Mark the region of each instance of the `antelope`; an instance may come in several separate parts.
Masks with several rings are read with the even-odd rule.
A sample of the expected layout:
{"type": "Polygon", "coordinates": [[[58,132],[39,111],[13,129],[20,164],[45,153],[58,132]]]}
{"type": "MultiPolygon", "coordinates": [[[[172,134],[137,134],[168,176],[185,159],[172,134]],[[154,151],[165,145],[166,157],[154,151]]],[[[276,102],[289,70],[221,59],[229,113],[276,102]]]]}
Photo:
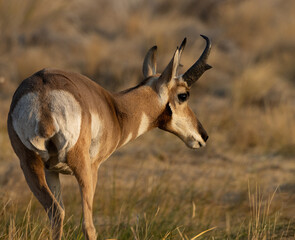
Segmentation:
{"type": "Polygon", "coordinates": [[[191,87],[205,71],[212,67],[206,63],[211,47],[211,41],[205,36],[201,35],[206,41],[206,46],[200,58],[182,75],[178,75],[178,69],[180,65],[180,58],[186,44],[186,37],[176,50],[170,62],[161,74],[157,73],[156,58],[157,46],[152,47],[145,56],[142,69],[144,77],[143,81],[134,87],[118,93],[112,93],[106,90],[85,76],[75,73],[51,69],[44,69],[34,74],[23,81],[14,94],[7,120],[9,136],[13,149],[18,157],[27,183],[35,196],[44,208],[50,220],[53,239],[61,239],[62,235],[65,212],[61,194],[59,174],[67,174],[74,175],[79,185],[82,201],[83,221],[82,225],[85,238],[92,240],[97,238],[92,213],[94,193],[96,188],[98,168],[114,151],[151,129],[158,128],[172,133],[179,137],[189,148],[198,148],[206,145],[208,135],[188,105],[189,93],[191,87]]]}

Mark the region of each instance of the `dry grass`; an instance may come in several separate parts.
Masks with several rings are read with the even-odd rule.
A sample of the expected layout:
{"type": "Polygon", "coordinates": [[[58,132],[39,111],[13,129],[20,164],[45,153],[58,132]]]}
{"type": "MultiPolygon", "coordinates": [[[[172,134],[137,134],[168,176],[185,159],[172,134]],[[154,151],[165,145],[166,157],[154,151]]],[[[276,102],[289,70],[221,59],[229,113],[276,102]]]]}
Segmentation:
{"type": "MultiPolygon", "coordinates": [[[[294,165],[295,151],[295,43],[295,16],[292,11],[295,6],[292,0],[246,1],[224,0],[197,1],[141,1],[75,0],[70,2],[33,0],[25,1],[12,0],[8,1],[0,0],[0,187],[0,239],[50,239],[48,221],[41,207],[30,193],[9,143],[6,128],[6,118],[12,94],[22,79],[45,66],[77,71],[87,75],[108,89],[114,91],[132,86],[142,78],[141,67],[144,54],[153,45],[158,44],[159,72],[163,69],[171,57],[174,50],[184,37],[188,37],[188,43],[183,56],[184,70],[196,60],[204,46],[199,34],[209,35],[213,42],[213,50],[208,62],[215,67],[206,73],[192,90],[190,104],[210,135],[208,146],[196,152],[188,149],[173,136],[155,131],[144,136],[115,153],[101,168],[94,209],[95,225],[99,233],[99,239],[115,238],[120,239],[195,239],[251,239],[294,239],[295,191],[294,165]],[[213,231],[203,232],[214,227],[213,231]]],[[[64,239],[82,239],[80,196],[73,178],[63,177],[63,192],[66,209],[66,218],[64,239]]]]}
{"type": "MultiPolygon", "coordinates": [[[[98,239],[112,238],[117,239],[138,239],[142,240],[153,239],[263,239],[291,239],[294,234],[294,229],[291,222],[282,218],[281,208],[277,207],[282,198],[276,189],[269,195],[265,193],[265,189],[261,189],[256,181],[251,181],[245,189],[249,195],[240,196],[235,192],[226,193],[229,189],[225,186],[217,193],[200,190],[200,182],[194,182],[188,186],[181,184],[181,188],[175,188],[175,177],[171,176],[172,169],[166,169],[164,174],[156,179],[148,181],[148,189],[141,174],[147,170],[142,170],[137,166],[138,175],[128,182],[132,184],[132,188],[126,187],[116,172],[118,167],[113,164],[107,167],[114,173],[100,176],[103,183],[100,183],[99,192],[95,199],[94,219],[99,233],[98,239]],[[240,208],[235,210],[236,206],[240,208]],[[210,229],[214,231],[205,231],[210,229]]],[[[26,208],[18,201],[1,201],[1,239],[50,239],[49,223],[41,207],[29,193],[25,198],[28,204],[26,208]]],[[[74,187],[65,177],[64,196],[67,212],[67,219],[64,226],[64,239],[82,239],[80,202],[75,199],[78,193],[67,188],[74,187]]],[[[224,184],[229,184],[228,179],[224,184]]]]}

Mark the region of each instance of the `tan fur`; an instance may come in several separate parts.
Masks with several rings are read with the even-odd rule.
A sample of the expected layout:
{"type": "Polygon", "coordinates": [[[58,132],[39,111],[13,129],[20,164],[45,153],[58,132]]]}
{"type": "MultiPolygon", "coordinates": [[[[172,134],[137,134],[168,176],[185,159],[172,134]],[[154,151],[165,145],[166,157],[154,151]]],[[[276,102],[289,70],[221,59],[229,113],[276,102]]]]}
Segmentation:
{"type": "MultiPolygon", "coordinates": [[[[18,157],[27,182],[33,192],[47,212],[52,224],[53,234],[53,239],[61,239],[64,210],[62,202],[59,178],[59,173],[72,174],[77,178],[81,193],[83,214],[83,229],[86,239],[96,239],[96,233],[93,223],[92,215],[93,201],[97,180],[97,171],[100,164],[104,161],[117,149],[145,132],[157,127],[175,134],[181,138],[188,146],[194,148],[205,143],[206,139],[202,139],[205,132],[186,102],[179,103],[178,94],[188,92],[189,88],[182,78],[176,76],[177,68],[179,64],[181,51],[177,50],[167,67],[162,75],[156,73],[155,56],[155,47],[148,52],[144,62],[143,71],[146,78],[142,83],[135,87],[119,93],[112,94],[86,77],[79,74],[50,69],[41,70],[23,81],[14,94],[8,118],[8,130],[12,146],[18,157]],[[43,147],[28,148],[19,137],[12,123],[16,121],[18,127],[21,123],[14,118],[20,117],[14,111],[21,98],[29,93],[37,93],[31,96],[40,96],[36,115],[39,116],[31,121],[36,125],[31,127],[38,129],[30,132],[34,139],[42,139],[43,147]],[[71,107],[69,117],[76,113],[76,117],[81,119],[79,135],[73,146],[67,148],[64,144],[71,140],[71,129],[64,126],[68,122],[65,109],[71,107]],[[57,100],[49,96],[58,96],[63,93],[69,99],[75,99],[65,106],[58,105],[57,100]],[[56,122],[57,113],[61,121],[56,122]]],[[[31,107],[23,105],[17,108],[31,107]]]]}

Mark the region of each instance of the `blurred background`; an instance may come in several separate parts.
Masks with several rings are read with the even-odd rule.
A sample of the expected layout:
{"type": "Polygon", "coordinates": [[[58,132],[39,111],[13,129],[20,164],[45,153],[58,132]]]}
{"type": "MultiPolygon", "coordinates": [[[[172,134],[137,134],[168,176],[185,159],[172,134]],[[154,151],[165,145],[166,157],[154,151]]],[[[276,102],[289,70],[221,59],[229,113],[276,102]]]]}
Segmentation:
{"type": "MultiPolygon", "coordinates": [[[[208,63],[213,66],[194,86],[191,93],[190,105],[209,134],[207,147],[196,151],[189,149],[176,136],[157,130],[148,133],[114,153],[100,168],[94,210],[94,220],[100,239],[112,238],[125,239],[191,239],[199,233],[213,227],[217,228],[202,235],[197,239],[294,239],[295,233],[295,4],[293,0],[211,0],[205,1],[183,0],[120,0],[75,0],[71,1],[19,0],[0,0],[0,207],[0,239],[49,239],[49,224],[44,212],[26,184],[17,159],[10,145],[6,127],[6,119],[13,93],[22,80],[45,67],[56,68],[82,73],[113,92],[122,90],[135,85],[143,79],[141,71],[143,59],[148,49],[154,45],[158,46],[158,71],[161,72],[168,63],[176,47],[185,37],[189,38],[182,58],[183,72],[197,60],[206,45],[200,34],[207,35],[212,41],[212,49],[208,63]]],[[[74,177],[66,176],[62,178],[64,199],[66,210],[64,239],[82,239],[80,196],[74,177]]]]}

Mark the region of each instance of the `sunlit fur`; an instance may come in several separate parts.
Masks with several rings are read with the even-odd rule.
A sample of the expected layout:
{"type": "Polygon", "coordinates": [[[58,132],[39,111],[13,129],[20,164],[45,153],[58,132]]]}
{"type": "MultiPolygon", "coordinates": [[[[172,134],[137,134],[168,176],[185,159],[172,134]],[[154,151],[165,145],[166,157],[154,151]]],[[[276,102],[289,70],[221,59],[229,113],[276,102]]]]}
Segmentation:
{"type": "Polygon", "coordinates": [[[177,69],[180,63],[180,56],[185,44],[184,40],[181,49],[177,49],[172,59],[161,75],[156,72],[156,47],[151,48],[146,57],[143,66],[144,80],[137,86],[115,94],[111,93],[83,75],[52,69],[45,69],[38,72],[23,81],[16,91],[12,101],[8,118],[8,131],[12,146],[18,157],[27,182],[31,190],[46,210],[51,221],[53,239],[61,239],[64,219],[64,207],[62,201],[59,174],[73,174],[77,179],[80,189],[82,199],[83,219],[83,229],[86,239],[96,239],[96,231],[94,227],[92,214],[93,204],[93,198],[97,181],[97,171],[101,163],[107,159],[115,150],[148,131],[154,128],[159,128],[177,135],[189,148],[197,148],[204,145],[208,137],[205,131],[188,105],[188,101],[180,101],[177,95],[189,92],[189,87],[182,77],[177,75],[177,69]]]}

